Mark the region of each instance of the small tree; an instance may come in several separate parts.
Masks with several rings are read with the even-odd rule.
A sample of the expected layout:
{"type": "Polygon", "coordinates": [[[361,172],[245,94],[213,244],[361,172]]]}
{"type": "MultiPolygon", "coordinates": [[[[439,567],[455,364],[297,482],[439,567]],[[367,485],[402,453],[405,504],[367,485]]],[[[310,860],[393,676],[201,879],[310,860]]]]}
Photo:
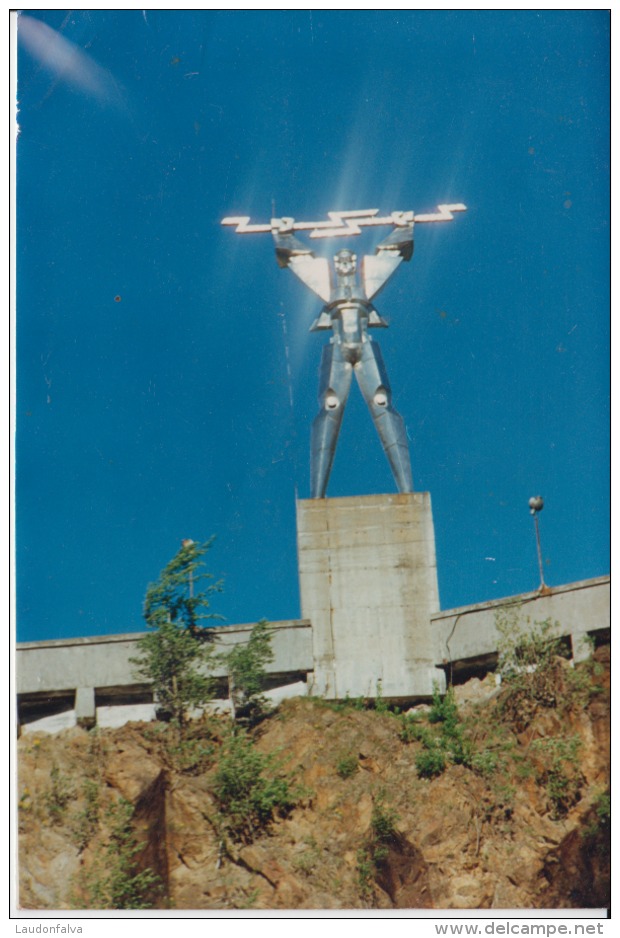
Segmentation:
{"type": "Polygon", "coordinates": [[[201,544],[187,539],[182,542],[182,547],[161,573],[157,582],[149,586],[145,599],[144,616],[150,628],[157,628],[162,620],[166,620],[186,629],[194,636],[204,635],[204,630],[200,624],[201,620],[222,618],[216,614],[205,612],[209,607],[209,596],[215,592],[221,592],[222,586],[221,581],[207,584],[201,589],[197,589],[203,582],[212,580],[213,576],[203,570],[205,565],[202,559],[213,543],[213,538],[201,544]]]}
{"type": "Polygon", "coordinates": [[[239,715],[245,717],[250,723],[256,721],[266,709],[267,702],[262,693],[265,685],[266,665],[273,660],[274,656],[271,646],[271,638],[267,621],[263,619],[253,627],[248,642],[238,644],[229,652],[221,657],[228,670],[228,680],[229,696],[235,720],[239,715]]]}
{"type": "Polygon", "coordinates": [[[213,541],[200,544],[186,539],[179,551],[162,572],[156,583],[150,585],[147,591],[144,606],[144,617],[151,631],[138,641],[139,656],[130,660],[135,667],[136,676],[144,679],[151,684],[162,714],[171,719],[182,729],[191,710],[204,704],[210,698],[210,682],[204,672],[213,653],[209,631],[200,624],[203,620],[221,617],[204,611],[209,608],[209,595],[221,589],[221,583],[211,583],[198,590],[203,581],[212,579],[211,575],[203,571],[204,563],[202,559],[213,541]]]}

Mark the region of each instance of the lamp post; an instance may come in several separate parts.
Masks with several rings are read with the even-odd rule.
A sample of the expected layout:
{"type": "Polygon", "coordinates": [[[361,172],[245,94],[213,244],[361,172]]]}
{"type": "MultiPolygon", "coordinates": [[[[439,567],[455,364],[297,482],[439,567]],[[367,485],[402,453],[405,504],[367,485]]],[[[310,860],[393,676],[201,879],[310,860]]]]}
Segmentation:
{"type": "MultiPolygon", "coordinates": [[[[193,574],[190,568],[189,577],[189,594],[190,598],[193,598],[193,574]]],[[[186,538],[182,540],[182,548],[188,548],[194,544],[194,540],[186,538]]]]}
{"type": "Polygon", "coordinates": [[[543,593],[548,591],[548,587],[545,583],[544,578],[542,556],[540,538],[538,515],[545,505],[542,497],[539,495],[529,499],[530,514],[533,516],[534,520],[538,560],[540,576],[540,584],[539,591],[543,593]]]}

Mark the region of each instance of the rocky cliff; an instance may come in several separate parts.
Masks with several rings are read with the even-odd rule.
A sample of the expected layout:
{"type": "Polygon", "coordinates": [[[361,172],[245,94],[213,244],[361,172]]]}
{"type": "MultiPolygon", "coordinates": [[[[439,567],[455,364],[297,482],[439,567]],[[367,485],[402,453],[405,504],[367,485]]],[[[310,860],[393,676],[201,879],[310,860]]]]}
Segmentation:
{"type": "Polygon", "coordinates": [[[574,667],[556,658],[543,689],[533,684],[497,688],[493,675],[457,687],[447,702],[402,715],[381,704],[367,710],[361,702],[330,703],[302,698],[288,702],[245,734],[237,762],[231,759],[231,728],[222,717],[197,720],[182,737],[167,725],[134,723],[117,730],[68,730],[53,736],[26,734],[19,741],[20,905],[28,909],[106,908],[255,909],[427,908],[452,909],[605,907],[609,901],[609,648],[600,648],[590,661],[574,667]],[[258,797],[251,787],[259,776],[264,782],[258,797]]]}

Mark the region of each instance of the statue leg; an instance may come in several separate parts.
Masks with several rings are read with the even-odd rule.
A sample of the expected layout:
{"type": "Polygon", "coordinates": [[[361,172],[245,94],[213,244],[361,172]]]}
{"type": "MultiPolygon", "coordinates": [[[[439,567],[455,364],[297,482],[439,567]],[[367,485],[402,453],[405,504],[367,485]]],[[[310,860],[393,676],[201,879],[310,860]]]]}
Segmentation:
{"type": "Polygon", "coordinates": [[[413,485],[409,451],[405,426],[402,417],[393,407],[391,401],[391,391],[381,352],[377,343],[369,339],[364,343],[361,359],[355,366],[355,372],[360,388],[368,406],[392,470],[399,492],[413,492],[413,485]]]}
{"type": "Polygon", "coordinates": [[[328,344],[323,349],[319,382],[319,398],[320,410],[312,425],[311,454],[311,498],[324,498],[332,466],[343,415],[351,384],[352,365],[344,359],[339,344],[328,344]]]}

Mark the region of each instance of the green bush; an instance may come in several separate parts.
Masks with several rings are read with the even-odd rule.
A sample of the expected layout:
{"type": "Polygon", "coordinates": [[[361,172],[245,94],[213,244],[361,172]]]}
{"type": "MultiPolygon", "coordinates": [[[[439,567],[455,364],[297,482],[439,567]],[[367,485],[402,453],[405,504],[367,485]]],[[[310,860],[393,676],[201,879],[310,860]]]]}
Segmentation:
{"type": "Polygon", "coordinates": [[[463,735],[463,730],[461,726],[457,726],[453,734],[446,738],[446,747],[454,764],[462,765],[469,768],[472,768],[474,756],[474,748],[472,742],[463,735]]]}
{"type": "Polygon", "coordinates": [[[107,842],[87,873],[82,873],[78,883],[79,895],[75,900],[75,908],[118,910],[142,910],[152,908],[163,890],[161,880],[150,868],[138,870],[136,856],[142,849],[135,836],[132,825],[134,810],[132,804],[122,798],[108,809],[105,816],[110,828],[107,842]]]}
{"type": "Polygon", "coordinates": [[[597,795],[592,806],[593,810],[590,814],[590,819],[581,832],[581,838],[589,856],[596,856],[609,859],[611,843],[611,805],[610,796],[608,792],[597,795]]]}
{"type": "Polygon", "coordinates": [[[98,829],[100,809],[99,798],[99,785],[93,779],[85,778],[83,792],[85,807],[75,816],[72,827],[74,837],[80,851],[85,848],[98,829]]]}
{"type": "Polygon", "coordinates": [[[382,693],[382,681],[378,680],[376,683],[376,692],[374,702],[374,710],[378,713],[391,713],[389,705],[385,700],[382,693]]]}
{"type": "Polygon", "coordinates": [[[559,677],[562,667],[560,661],[563,650],[561,639],[557,637],[558,623],[550,619],[532,624],[529,619],[519,620],[519,606],[500,609],[496,614],[496,627],[500,635],[498,646],[498,669],[501,675],[504,690],[501,706],[503,711],[521,731],[528,726],[538,706],[555,707],[561,702],[562,682],[559,677]]]}
{"type": "Polygon", "coordinates": [[[579,663],[573,669],[566,671],[566,679],[569,699],[573,706],[585,707],[593,697],[603,692],[602,685],[595,680],[604,670],[599,662],[590,659],[579,663]]]}
{"type": "Polygon", "coordinates": [[[267,620],[261,620],[253,627],[248,642],[237,645],[228,653],[219,655],[218,659],[224,663],[228,671],[229,698],[233,709],[233,715],[236,719],[240,718],[250,725],[256,723],[268,709],[268,701],[263,695],[266,679],[266,666],[275,658],[271,646],[271,635],[267,620]]]}
{"type": "Polygon", "coordinates": [[[376,868],[368,848],[364,847],[358,850],[357,855],[357,868],[359,887],[363,899],[368,900],[372,893],[372,889],[376,868]]]}
{"type": "Polygon", "coordinates": [[[357,853],[357,869],[360,892],[364,900],[369,900],[372,894],[374,881],[389,853],[389,844],[398,838],[397,829],[398,815],[396,811],[385,803],[385,794],[381,792],[373,799],[373,809],[371,817],[370,834],[366,841],[357,853]]]}
{"type": "Polygon", "coordinates": [[[352,754],[341,757],[336,766],[336,771],[340,778],[347,779],[356,773],[358,769],[358,757],[352,754]]]}
{"type": "Polygon", "coordinates": [[[215,751],[215,747],[212,742],[198,736],[175,732],[176,726],[171,734],[167,734],[165,738],[166,751],[173,767],[181,773],[196,774],[206,769],[211,762],[215,751]]]}
{"type": "Polygon", "coordinates": [[[556,820],[565,817],[571,807],[579,801],[582,779],[578,762],[578,753],[581,747],[581,740],[576,736],[570,737],[548,737],[534,741],[531,748],[543,758],[544,766],[538,773],[538,781],[545,786],[552,816],[556,820]]]}
{"type": "Polygon", "coordinates": [[[444,734],[449,735],[453,732],[459,721],[458,710],[454,694],[454,688],[450,686],[443,697],[440,695],[438,685],[434,682],[433,689],[433,693],[432,704],[428,712],[428,721],[432,724],[443,724],[444,734]]]}
{"type": "Polygon", "coordinates": [[[428,720],[433,729],[420,724],[417,720],[407,717],[402,719],[400,733],[401,740],[408,742],[416,740],[422,743],[424,750],[416,755],[415,762],[418,773],[421,777],[431,778],[442,773],[450,760],[454,764],[461,764],[467,767],[472,767],[474,752],[473,744],[465,735],[452,687],[441,697],[437,685],[434,685],[433,701],[428,713],[428,720]]]}
{"type": "Polygon", "coordinates": [[[499,761],[497,754],[490,749],[485,749],[473,753],[469,764],[473,771],[480,775],[490,777],[495,773],[498,767],[499,761]]]}
{"type": "Polygon", "coordinates": [[[399,737],[402,742],[406,743],[410,743],[414,741],[422,741],[424,733],[428,735],[428,731],[421,725],[418,717],[411,715],[402,715],[400,719],[399,737]]]}
{"type": "Polygon", "coordinates": [[[446,765],[446,759],[443,751],[437,747],[425,749],[418,753],[415,758],[416,769],[420,777],[427,778],[431,778],[440,775],[445,771],[446,765]]]}
{"type": "Polygon", "coordinates": [[[603,826],[609,826],[611,818],[611,801],[609,793],[603,793],[596,798],[595,805],[595,810],[599,823],[603,826]]]}
{"type": "Polygon", "coordinates": [[[398,814],[393,808],[386,806],[383,795],[379,795],[375,800],[371,817],[371,827],[375,842],[385,843],[392,839],[396,833],[396,826],[398,819],[398,814]]]}
{"type": "Polygon", "coordinates": [[[214,778],[214,793],[218,801],[226,825],[233,835],[245,841],[250,841],[258,830],[265,828],[276,814],[285,814],[294,806],[299,796],[299,792],[291,789],[288,778],[281,774],[279,765],[273,755],[261,753],[254,745],[246,731],[238,731],[229,735],[214,778]]]}
{"type": "Polygon", "coordinates": [[[50,786],[45,794],[44,799],[51,823],[55,824],[60,822],[74,796],[74,791],[73,787],[67,778],[61,774],[56,764],[53,764],[50,774],[50,786]]]}

